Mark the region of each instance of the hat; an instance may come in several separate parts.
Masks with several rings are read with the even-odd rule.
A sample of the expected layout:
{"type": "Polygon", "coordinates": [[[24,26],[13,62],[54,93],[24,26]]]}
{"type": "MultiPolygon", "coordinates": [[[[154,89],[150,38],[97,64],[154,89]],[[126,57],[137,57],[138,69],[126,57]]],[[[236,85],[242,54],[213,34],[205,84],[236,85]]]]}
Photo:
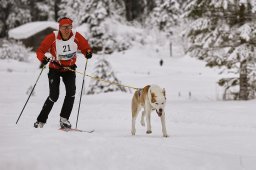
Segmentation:
{"type": "Polygon", "coordinates": [[[58,22],[59,22],[59,26],[61,26],[65,24],[72,25],[72,21],[73,22],[70,18],[64,17],[65,18],[61,18],[58,22]]]}

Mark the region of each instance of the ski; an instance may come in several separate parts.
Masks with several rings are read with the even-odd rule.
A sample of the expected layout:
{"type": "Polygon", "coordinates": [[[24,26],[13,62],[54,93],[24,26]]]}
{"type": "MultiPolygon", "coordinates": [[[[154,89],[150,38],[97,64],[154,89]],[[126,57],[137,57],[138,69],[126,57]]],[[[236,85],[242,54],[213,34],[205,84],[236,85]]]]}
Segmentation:
{"type": "Polygon", "coordinates": [[[67,132],[73,132],[71,131],[76,132],[81,132],[92,133],[96,130],[84,130],[73,128],[60,128],[59,130],[67,132]]]}

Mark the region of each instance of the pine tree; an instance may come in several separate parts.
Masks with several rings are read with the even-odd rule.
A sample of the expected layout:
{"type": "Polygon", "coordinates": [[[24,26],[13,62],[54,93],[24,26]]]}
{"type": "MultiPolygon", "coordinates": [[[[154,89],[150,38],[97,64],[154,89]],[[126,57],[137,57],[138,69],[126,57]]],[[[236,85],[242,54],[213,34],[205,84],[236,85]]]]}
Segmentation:
{"type": "Polygon", "coordinates": [[[179,22],[180,10],[179,11],[180,6],[177,0],[156,0],[155,3],[156,3],[156,7],[153,8],[153,11],[152,11],[147,19],[146,24],[150,26],[156,27],[160,30],[165,32],[168,33],[172,34],[172,27],[178,25],[179,22]]]}
{"type": "Polygon", "coordinates": [[[87,92],[87,94],[95,94],[111,92],[118,91],[126,92],[126,89],[123,87],[116,84],[112,84],[111,82],[120,83],[120,82],[116,77],[112,69],[110,64],[106,59],[102,58],[101,58],[96,62],[94,70],[94,74],[96,77],[96,79],[91,79],[91,81],[89,85],[89,89],[87,92]]]}
{"type": "Polygon", "coordinates": [[[0,37],[4,37],[6,36],[9,29],[16,27],[31,21],[55,20],[55,13],[54,11],[55,7],[55,3],[59,2],[58,1],[58,0],[53,1],[51,0],[0,0],[0,37]]]}
{"type": "Polygon", "coordinates": [[[109,54],[113,52],[116,49],[120,49],[120,46],[123,46],[122,42],[118,41],[112,31],[109,30],[108,26],[114,22],[117,21],[121,21],[121,16],[125,15],[124,14],[122,9],[124,9],[124,5],[122,1],[118,0],[105,0],[101,1],[95,0],[91,0],[91,5],[88,11],[90,14],[87,19],[87,23],[91,24],[90,25],[90,32],[92,36],[90,39],[91,44],[93,48],[93,51],[96,52],[103,51],[103,53],[109,54]]]}
{"type": "Polygon", "coordinates": [[[6,22],[7,19],[11,11],[11,7],[12,8],[14,4],[14,0],[6,1],[8,0],[0,0],[0,37],[2,37],[6,36],[7,32],[7,28],[8,26],[6,22]]]}
{"type": "Polygon", "coordinates": [[[30,11],[28,7],[30,2],[30,0],[0,0],[0,36],[3,37],[7,35],[8,30],[15,27],[28,22],[31,21],[31,15],[30,11]]]}
{"type": "Polygon", "coordinates": [[[30,0],[30,9],[32,17],[32,21],[40,21],[51,20],[51,21],[55,20],[55,10],[54,12],[55,7],[55,3],[58,3],[58,0],[30,0]]]}
{"type": "MultiPolygon", "coordinates": [[[[226,0],[194,0],[188,2],[185,6],[185,12],[184,16],[192,21],[189,28],[186,33],[186,36],[188,40],[188,46],[187,53],[207,62],[207,66],[212,67],[216,67],[216,66],[224,68],[226,72],[231,72],[236,75],[237,84],[227,82],[230,86],[234,86],[238,85],[240,88],[239,95],[239,99],[244,100],[248,100],[250,93],[254,93],[255,89],[252,88],[251,80],[251,76],[255,70],[250,69],[255,65],[256,51],[255,46],[256,35],[254,31],[256,27],[255,20],[253,23],[253,18],[255,18],[256,6],[255,1],[247,0],[236,0],[232,1],[226,0]]],[[[226,79],[228,82],[230,79],[226,79]]],[[[223,82],[219,83],[223,85],[223,82]]]]}
{"type": "Polygon", "coordinates": [[[110,24],[116,21],[121,21],[122,16],[124,16],[124,2],[121,0],[62,0],[62,4],[60,6],[59,16],[65,16],[69,17],[73,19],[76,25],[80,25],[83,23],[89,24],[90,32],[87,34],[91,37],[88,38],[89,42],[93,49],[94,53],[98,52],[103,51],[103,53],[112,53],[114,50],[128,47],[128,44],[125,44],[125,42],[121,42],[113,35],[113,31],[108,28],[110,24]]]}
{"type": "Polygon", "coordinates": [[[91,5],[91,0],[61,0],[59,7],[59,11],[58,12],[59,18],[66,17],[67,17],[71,18],[74,22],[74,24],[75,26],[80,25],[85,22],[86,18],[88,18],[90,14],[88,11],[91,5]]]}

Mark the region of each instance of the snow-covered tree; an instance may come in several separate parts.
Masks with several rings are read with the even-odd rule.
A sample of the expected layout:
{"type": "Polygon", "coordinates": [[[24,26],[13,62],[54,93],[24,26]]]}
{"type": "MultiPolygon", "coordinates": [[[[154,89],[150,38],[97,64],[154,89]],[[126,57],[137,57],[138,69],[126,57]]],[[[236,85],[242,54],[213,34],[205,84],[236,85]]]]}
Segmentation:
{"type": "Polygon", "coordinates": [[[256,49],[255,45],[256,41],[256,24],[254,19],[256,16],[256,0],[251,0],[193,0],[186,3],[184,10],[184,17],[190,18],[191,23],[185,35],[188,40],[188,46],[187,53],[200,59],[205,60],[210,67],[217,66],[222,67],[227,72],[232,72],[235,76],[237,80],[227,78],[226,81],[231,80],[238,83],[223,83],[223,79],[221,84],[230,84],[230,86],[239,86],[239,99],[246,100],[250,97],[250,93],[254,93],[255,90],[252,85],[251,75],[255,73],[255,69],[256,49]]]}
{"type": "Polygon", "coordinates": [[[7,32],[9,29],[20,25],[27,22],[31,21],[31,16],[30,11],[28,7],[30,0],[0,0],[0,36],[6,36],[7,32]]]}
{"type": "Polygon", "coordinates": [[[11,9],[14,4],[14,0],[6,1],[8,0],[0,0],[0,37],[4,37],[6,35],[7,25],[6,21],[9,15],[11,9]]]}
{"type": "Polygon", "coordinates": [[[124,2],[121,0],[62,0],[61,2],[59,14],[61,16],[65,16],[69,17],[73,19],[76,25],[81,25],[79,24],[85,23],[89,24],[90,30],[90,37],[88,37],[89,42],[91,45],[95,53],[102,51],[105,53],[112,53],[116,49],[120,49],[129,45],[127,44],[124,45],[125,42],[119,42],[119,39],[113,35],[113,31],[108,28],[113,26],[110,25],[116,21],[122,21],[121,17],[124,16],[124,2]]]}
{"type": "Polygon", "coordinates": [[[121,83],[117,78],[114,73],[109,62],[105,59],[103,58],[99,58],[99,60],[95,63],[94,74],[95,78],[91,79],[87,93],[88,94],[95,94],[111,92],[118,91],[126,92],[126,89],[122,86],[117,85],[121,83]]]}
{"type": "Polygon", "coordinates": [[[0,37],[4,37],[6,36],[9,29],[13,28],[31,21],[56,20],[55,19],[55,7],[56,3],[60,0],[51,1],[53,0],[0,0],[0,37]]]}
{"type": "Polygon", "coordinates": [[[128,21],[132,21],[136,20],[137,21],[144,22],[148,15],[152,10],[155,6],[155,0],[124,0],[125,4],[125,12],[126,18],[128,21]]]}
{"type": "Polygon", "coordinates": [[[32,21],[40,21],[51,20],[51,21],[55,20],[56,16],[55,11],[55,3],[58,3],[58,0],[30,0],[30,9],[32,16],[32,21]]]}
{"type": "Polygon", "coordinates": [[[90,25],[91,36],[90,41],[93,48],[94,52],[102,51],[105,53],[112,53],[116,49],[120,49],[119,47],[123,42],[118,41],[117,37],[114,35],[112,30],[108,30],[113,26],[111,24],[115,21],[121,21],[121,16],[125,15],[122,9],[124,9],[124,5],[122,1],[118,0],[101,0],[103,1],[95,0],[90,0],[92,1],[92,5],[90,7],[88,13],[89,11],[90,16],[88,16],[87,21],[90,25]]]}
{"type": "Polygon", "coordinates": [[[73,19],[74,23],[75,26],[80,25],[83,23],[85,23],[85,19],[90,15],[88,12],[89,8],[91,5],[91,0],[61,0],[59,7],[60,9],[58,12],[58,14],[60,18],[64,17],[68,17],[72,19],[73,19]]]}
{"type": "Polygon", "coordinates": [[[21,43],[23,42],[11,40],[10,41],[4,40],[3,43],[2,47],[0,47],[0,59],[12,59],[24,62],[28,62],[29,60],[30,53],[32,49],[30,48],[26,48],[24,44],[21,43]]]}
{"type": "Polygon", "coordinates": [[[164,32],[172,34],[172,27],[176,25],[178,25],[179,21],[180,11],[180,6],[177,0],[156,0],[155,2],[156,6],[150,14],[146,21],[146,24],[152,27],[155,27],[164,32]]]}

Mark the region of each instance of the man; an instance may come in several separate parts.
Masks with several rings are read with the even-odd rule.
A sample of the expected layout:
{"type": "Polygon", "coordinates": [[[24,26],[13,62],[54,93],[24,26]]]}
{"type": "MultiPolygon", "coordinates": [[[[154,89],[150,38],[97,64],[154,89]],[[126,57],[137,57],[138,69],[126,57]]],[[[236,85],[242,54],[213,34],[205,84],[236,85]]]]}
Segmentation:
{"type": "Polygon", "coordinates": [[[92,56],[91,48],[87,41],[80,33],[72,31],[72,23],[73,21],[69,18],[64,17],[58,21],[59,23],[59,31],[55,31],[47,36],[45,38],[42,42],[36,53],[37,54],[37,58],[41,61],[43,66],[47,64],[49,60],[45,55],[46,52],[50,52],[52,56],[51,60],[49,64],[49,71],[48,75],[49,83],[49,95],[46,100],[38,117],[36,122],[34,124],[34,128],[42,128],[46,122],[49,114],[55,102],[58,100],[59,95],[60,77],[65,85],[66,95],[64,101],[60,114],[60,124],[61,128],[71,128],[71,123],[70,125],[69,119],[73,106],[75,98],[76,88],[76,76],[75,72],[66,68],[69,68],[75,71],[76,65],[75,66],[77,56],[76,53],[79,49],[85,56],[85,58],[90,59],[92,56]]]}

